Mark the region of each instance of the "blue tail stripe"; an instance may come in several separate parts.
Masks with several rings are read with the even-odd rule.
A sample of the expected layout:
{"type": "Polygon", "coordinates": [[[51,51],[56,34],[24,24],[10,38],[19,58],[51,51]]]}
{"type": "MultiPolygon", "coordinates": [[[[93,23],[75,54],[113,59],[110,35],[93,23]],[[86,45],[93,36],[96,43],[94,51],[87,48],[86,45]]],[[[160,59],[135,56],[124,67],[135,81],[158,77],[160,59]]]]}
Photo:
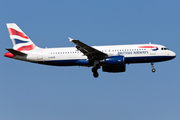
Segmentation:
{"type": "Polygon", "coordinates": [[[23,41],[18,39],[14,39],[15,43],[16,44],[23,43],[27,43],[29,41],[23,41]]]}

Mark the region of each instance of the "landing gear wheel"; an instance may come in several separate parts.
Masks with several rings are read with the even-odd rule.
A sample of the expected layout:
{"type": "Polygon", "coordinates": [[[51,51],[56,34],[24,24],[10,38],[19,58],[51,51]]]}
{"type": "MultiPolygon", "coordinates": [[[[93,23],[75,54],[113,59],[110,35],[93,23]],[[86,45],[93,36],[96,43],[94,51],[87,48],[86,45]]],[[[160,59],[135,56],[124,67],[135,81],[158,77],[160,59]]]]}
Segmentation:
{"type": "Polygon", "coordinates": [[[154,63],[152,61],[151,65],[153,74],[155,72],[156,70],[154,67],[154,63]]]}
{"type": "Polygon", "coordinates": [[[92,69],[93,75],[96,79],[99,75],[97,71],[100,67],[93,67],[92,69]]]}
{"type": "Polygon", "coordinates": [[[94,75],[93,76],[96,78],[100,75],[96,72],[92,74],[94,75]]]}
{"type": "Polygon", "coordinates": [[[92,70],[93,73],[97,72],[97,68],[95,67],[93,67],[92,70]]]}

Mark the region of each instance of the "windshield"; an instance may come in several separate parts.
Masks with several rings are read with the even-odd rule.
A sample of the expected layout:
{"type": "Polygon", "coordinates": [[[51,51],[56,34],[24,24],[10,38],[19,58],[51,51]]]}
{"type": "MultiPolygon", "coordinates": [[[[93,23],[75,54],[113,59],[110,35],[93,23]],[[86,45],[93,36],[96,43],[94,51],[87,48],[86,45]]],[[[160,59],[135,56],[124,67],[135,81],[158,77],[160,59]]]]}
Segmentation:
{"type": "Polygon", "coordinates": [[[170,50],[168,48],[164,47],[162,48],[160,49],[162,50],[170,50]]]}

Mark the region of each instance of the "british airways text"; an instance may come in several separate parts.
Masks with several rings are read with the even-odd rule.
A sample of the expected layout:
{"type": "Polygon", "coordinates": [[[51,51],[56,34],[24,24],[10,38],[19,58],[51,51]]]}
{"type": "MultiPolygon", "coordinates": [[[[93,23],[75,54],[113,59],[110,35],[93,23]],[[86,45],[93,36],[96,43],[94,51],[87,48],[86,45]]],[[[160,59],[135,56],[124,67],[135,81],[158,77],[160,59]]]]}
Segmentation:
{"type": "Polygon", "coordinates": [[[121,52],[118,52],[118,54],[148,54],[150,52],[146,51],[125,51],[121,52]]]}

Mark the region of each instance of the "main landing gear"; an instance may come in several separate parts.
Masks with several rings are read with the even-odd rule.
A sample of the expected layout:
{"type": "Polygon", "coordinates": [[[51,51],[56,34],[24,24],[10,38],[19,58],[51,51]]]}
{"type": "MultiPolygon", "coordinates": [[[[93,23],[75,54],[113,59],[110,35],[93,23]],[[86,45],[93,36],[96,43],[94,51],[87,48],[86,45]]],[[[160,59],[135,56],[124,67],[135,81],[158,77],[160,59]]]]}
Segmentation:
{"type": "Polygon", "coordinates": [[[93,75],[96,79],[99,75],[97,71],[99,68],[100,70],[99,61],[100,60],[95,60],[93,61],[94,63],[94,67],[92,69],[93,75]]]}
{"type": "Polygon", "coordinates": [[[156,70],[154,67],[154,63],[151,63],[152,70],[153,74],[156,70]]]}
{"type": "Polygon", "coordinates": [[[99,75],[97,71],[97,70],[101,68],[98,66],[96,66],[92,68],[93,75],[96,79],[99,75]]]}

